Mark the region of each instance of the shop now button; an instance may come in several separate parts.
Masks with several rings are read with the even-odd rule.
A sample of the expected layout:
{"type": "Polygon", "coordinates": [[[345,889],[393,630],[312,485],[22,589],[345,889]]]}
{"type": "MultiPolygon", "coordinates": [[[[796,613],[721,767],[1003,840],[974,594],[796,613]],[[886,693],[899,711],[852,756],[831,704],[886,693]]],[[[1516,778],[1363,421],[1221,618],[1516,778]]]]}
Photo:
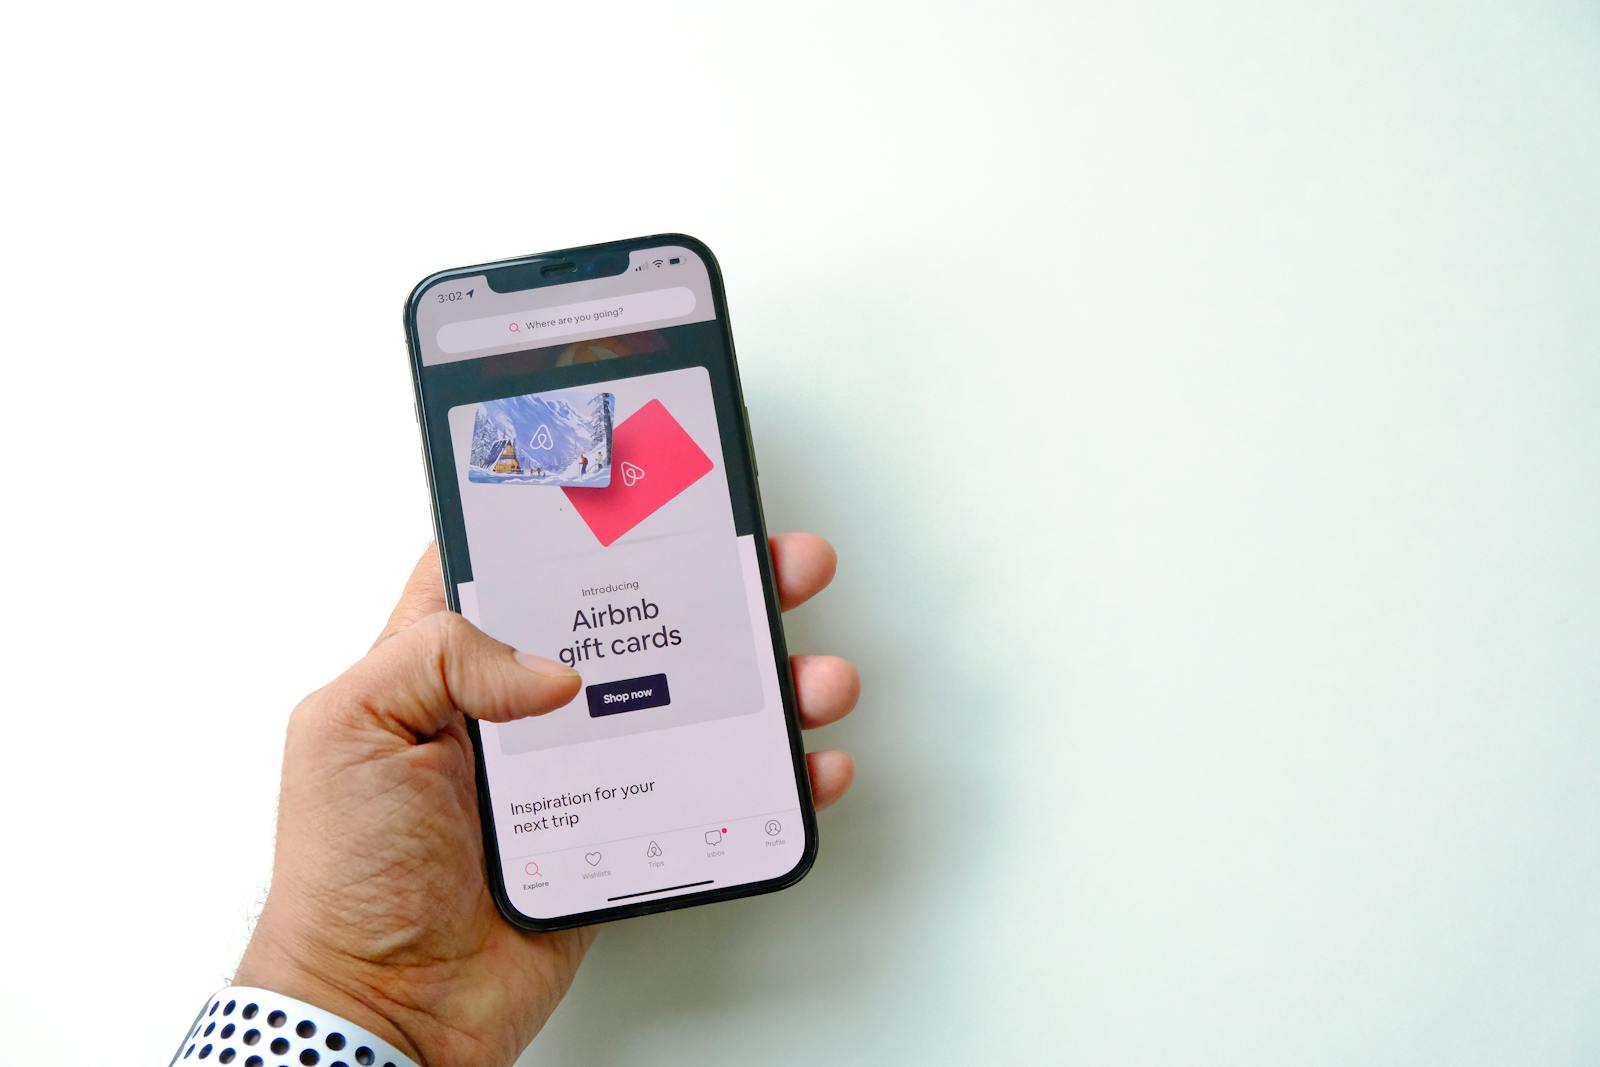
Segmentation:
{"type": "Polygon", "coordinates": [[[663,706],[670,703],[670,695],[665,673],[586,686],[586,694],[591,718],[663,706]]]}

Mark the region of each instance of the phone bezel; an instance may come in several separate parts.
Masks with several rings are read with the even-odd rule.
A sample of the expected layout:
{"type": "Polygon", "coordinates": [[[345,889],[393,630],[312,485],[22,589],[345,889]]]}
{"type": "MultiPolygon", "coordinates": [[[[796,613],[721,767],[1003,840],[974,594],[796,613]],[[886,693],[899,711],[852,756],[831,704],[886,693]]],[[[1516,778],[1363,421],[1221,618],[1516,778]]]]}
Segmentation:
{"type": "MultiPolygon", "coordinates": [[[[570,259],[593,262],[647,248],[676,243],[697,253],[706,266],[716,314],[728,360],[746,476],[759,548],[757,555],[805,837],[800,859],[790,871],[775,878],[546,919],[529,916],[514,907],[506,887],[489,798],[483,743],[478,723],[468,716],[467,727],[474,751],[476,787],[486,863],[485,877],[500,911],[515,926],[534,931],[554,931],[775,892],[796,884],[812,869],[818,849],[816,820],[783,628],[745,403],[720,268],[708,245],[684,233],[666,233],[571,248],[439,271],[418,282],[406,301],[404,319],[419,429],[436,538],[439,542],[446,601],[450,610],[459,612],[459,603],[446,552],[440,502],[422,384],[423,365],[417,330],[417,313],[421,297],[440,282],[492,272],[513,273],[517,270],[570,259]]],[[[521,291],[559,286],[596,277],[592,274],[496,291],[521,291]]]]}

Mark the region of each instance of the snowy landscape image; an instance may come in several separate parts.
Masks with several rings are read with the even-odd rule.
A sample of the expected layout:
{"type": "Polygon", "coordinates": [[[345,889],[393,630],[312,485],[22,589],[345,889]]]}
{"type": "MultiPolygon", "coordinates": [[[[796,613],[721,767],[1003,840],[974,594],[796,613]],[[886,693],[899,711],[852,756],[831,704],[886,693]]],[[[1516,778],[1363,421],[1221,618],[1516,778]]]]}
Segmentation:
{"type": "Polygon", "coordinates": [[[471,482],[607,488],[611,480],[614,393],[567,389],[481,402],[476,411],[467,473],[471,482]]]}

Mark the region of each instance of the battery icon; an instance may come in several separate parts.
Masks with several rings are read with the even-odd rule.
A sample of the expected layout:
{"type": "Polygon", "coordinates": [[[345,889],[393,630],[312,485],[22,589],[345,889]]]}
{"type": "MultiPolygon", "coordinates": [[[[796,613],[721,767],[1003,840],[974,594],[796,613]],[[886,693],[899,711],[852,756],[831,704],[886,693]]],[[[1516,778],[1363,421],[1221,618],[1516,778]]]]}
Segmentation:
{"type": "Polygon", "coordinates": [[[677,265],[681,263],[681,258],[675,257],[669,259],[669,265],[677,265]]]}

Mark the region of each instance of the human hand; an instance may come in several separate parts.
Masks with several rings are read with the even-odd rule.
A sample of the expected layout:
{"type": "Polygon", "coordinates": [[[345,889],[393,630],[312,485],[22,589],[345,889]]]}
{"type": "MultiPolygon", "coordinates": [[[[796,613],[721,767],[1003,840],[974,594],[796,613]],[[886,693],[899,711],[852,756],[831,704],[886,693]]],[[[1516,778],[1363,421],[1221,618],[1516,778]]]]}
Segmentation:
{"type": "MultiPolygon", "coordinates": [[[[487,887],[472,752],[463,716],[498,722],[549,711],[568,703],[581,687],[580,675],[558,663],[513,651],[446,610],[437,550],[431,546],[419,562],[384,632],[365,658],[296,707],[287,732],[272,888],[233,982],[267,989],[317,1005],[367,1029],[429,1067],[510,1065],[554,1011],[597,931],[592,927],[549,933],[519,931],[500,915],[487,887]]],[[[837,721],[853,709],[860,685],[853,664],[831,656],[794,656],[791,664],[802,725],[809,728],[837,721]]],[[[770,540],[781,605],[787,611],[818,593],[833,577],[836,556],[827,541],[793,533],[770,540]]],[[[829,749],[806,757],[817,808],[836,802],[851,785],[854,764],[846,753],[829,749]]]]}

